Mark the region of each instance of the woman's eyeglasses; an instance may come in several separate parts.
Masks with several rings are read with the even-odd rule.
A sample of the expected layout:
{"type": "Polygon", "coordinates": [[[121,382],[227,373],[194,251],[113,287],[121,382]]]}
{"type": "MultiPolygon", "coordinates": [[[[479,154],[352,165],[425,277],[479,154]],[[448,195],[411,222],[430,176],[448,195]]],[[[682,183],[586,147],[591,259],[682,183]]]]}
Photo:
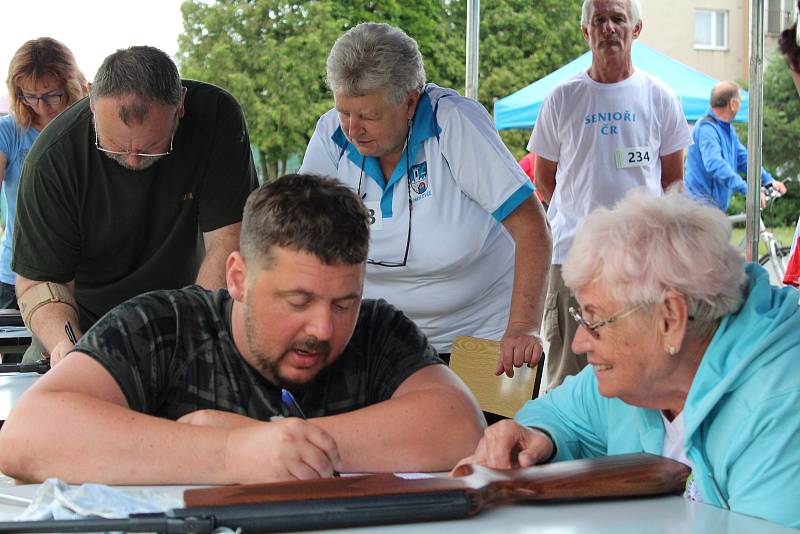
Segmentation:
{"type": "Polygon", "coordinates": [[[50,93],[40,96],[19,94],[18,97],[26,105],[30,107],[36,107],[41,102],[43,102],[49,106],[59,105],[62,101],[65,94],[62,90],[61,92],[56,92],[50,93]]]}
{"type": "Polygon", "coordinates": [[[597,321],[589,322],[584,319],[580,311],[575,309],[574,307],[570,307],[568,311],[571,316],[576,322],[587,330],[593,338],[598,339],[599,337],[597,330],[603,326],[610,324],[630,315],[646,307],[646,304],[640,303],[640,304],[611,316],[606,319],[597,321]]]}

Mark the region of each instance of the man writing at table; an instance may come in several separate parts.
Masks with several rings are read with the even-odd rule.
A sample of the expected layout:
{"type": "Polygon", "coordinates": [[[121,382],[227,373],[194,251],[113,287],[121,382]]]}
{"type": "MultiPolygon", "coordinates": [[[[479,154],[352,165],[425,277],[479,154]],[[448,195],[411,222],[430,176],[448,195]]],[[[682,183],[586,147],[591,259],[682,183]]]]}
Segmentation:
{"type": "Polygon", "coordinates": [[[71,482],[91,481],[118,484],[240,483],[329,476],[335,471],[445,470],[476,446],[484,425],[475,400],[410,320],[385,302],[361,299],[369,239],[368,212],[354,192],[332,180],[306,175],[289,175],[252,193],[245,206],[240,251],[231,253],[226,262],[227,290],[211,292],[198,287],[147,293],[115,308],[89,330],[62,363],[49,372],[21,398],[0,433],[0,468],[8,475],[32,481],[56,476],[71,482]],[[310,421],[293,418],[271,421],[271,417],[283,414],[280,388],[291,389],[310,421]]]}

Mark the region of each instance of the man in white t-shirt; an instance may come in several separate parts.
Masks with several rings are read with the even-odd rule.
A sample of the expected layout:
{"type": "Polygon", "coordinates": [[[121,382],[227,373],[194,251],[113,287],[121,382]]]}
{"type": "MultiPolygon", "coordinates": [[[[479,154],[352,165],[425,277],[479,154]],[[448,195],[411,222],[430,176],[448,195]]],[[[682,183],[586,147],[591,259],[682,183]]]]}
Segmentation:
{"type": "MultiPolygon", "coordinates": [[[[632,189],[645,187],[656,196],[683,177],[683,149],[691,143],[689,129],[678,100],[673,91],[657,78],[633,66],[631,54],[633,42],[642,30],[639,0],[584,0],[580,27],[592,51],[592,63],[588,71],[582,72],[556,87],[543,103],[527,149],[537,154],[535,173],[538,187],[549,204],[548,216],[553,234],[553,254],[545,310],[545,335],[550,345],[547,368],[549,389],[559,385],[566,376],[575,374],[587,364],[586,356],[573,354],[570,347],[577,326],[569,317],[569,307],[579,308],[577,303],[564,285],[561,275],[561,265],[567,258],[577,226],[587,214],[599,207],[611,207],[632,189]]],[[[618,310],[604,310],[606,316],[618,310]]]]}

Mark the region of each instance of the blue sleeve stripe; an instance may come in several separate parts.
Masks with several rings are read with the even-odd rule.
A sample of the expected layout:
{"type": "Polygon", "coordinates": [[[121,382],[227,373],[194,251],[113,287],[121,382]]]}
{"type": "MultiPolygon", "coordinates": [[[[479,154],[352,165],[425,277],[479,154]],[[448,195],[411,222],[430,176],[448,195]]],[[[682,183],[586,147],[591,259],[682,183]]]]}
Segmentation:
{"type": "Polygon", "coordinates": [[[496,210],[491,214],[497,221],[501,222],[517,208],[520,204],[531,196],[534,191],[533,186],[529,183],[527,183],[522,185],[496,210]]]}

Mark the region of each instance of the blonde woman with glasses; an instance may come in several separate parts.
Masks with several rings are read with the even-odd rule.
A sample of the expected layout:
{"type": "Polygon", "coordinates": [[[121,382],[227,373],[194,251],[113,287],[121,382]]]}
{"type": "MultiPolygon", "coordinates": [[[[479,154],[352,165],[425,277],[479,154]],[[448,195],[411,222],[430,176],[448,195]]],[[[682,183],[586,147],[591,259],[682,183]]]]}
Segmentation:
{"type": "Polygon", "coordinates": [[[17,191],[23,163],[32,144],[48,123],[66,108],[87,94],[86,80],[77,66],[72,52],[60,42],[47,37],[27,41],[14,55],[9,66],[7,83],[12,113],[0,118],[0,180],[8,207],[5,232],[0,250],[0,308],[18,308],[15,292],[15,276],[10,267],[17,191]]]}

